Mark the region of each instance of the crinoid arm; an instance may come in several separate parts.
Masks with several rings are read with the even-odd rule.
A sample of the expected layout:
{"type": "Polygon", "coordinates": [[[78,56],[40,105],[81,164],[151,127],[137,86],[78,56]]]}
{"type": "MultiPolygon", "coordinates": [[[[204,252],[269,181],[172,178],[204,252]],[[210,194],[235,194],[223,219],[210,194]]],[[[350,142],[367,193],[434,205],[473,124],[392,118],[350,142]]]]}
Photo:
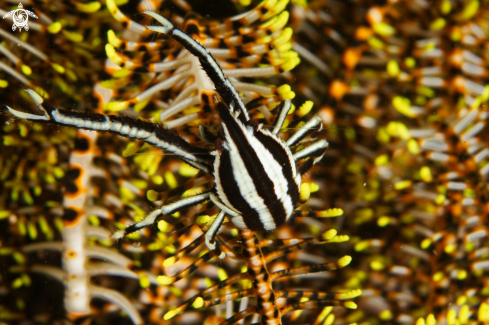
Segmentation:
{"type": "Polygon", "coordinates": [[[190,53],[198,58],[203,68],[214,84],[217,92],[222,97],[226,104],[235,103],[236,107],[241,113],[242,118],[246,121],[249,120],[247,110],[238,94],[228,78],[225,77],[221,69],[211,54],[201,45],[189,36],[180,30],[174,27],[172,23],[160,15],[150,11],[145,11],[144,13],[154,18],[163,25],[161,26],[147,26],[148,29],[161,33],[169,35],[187,49],[190,53]]]}

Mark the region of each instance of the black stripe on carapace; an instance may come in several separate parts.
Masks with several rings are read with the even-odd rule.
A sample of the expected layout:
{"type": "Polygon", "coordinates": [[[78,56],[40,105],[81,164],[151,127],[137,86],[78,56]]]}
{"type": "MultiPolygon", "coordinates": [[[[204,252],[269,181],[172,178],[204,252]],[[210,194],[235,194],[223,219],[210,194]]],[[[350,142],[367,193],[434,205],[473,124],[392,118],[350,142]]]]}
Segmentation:
{"type": "Polygon", "coordinates": [[[256,210],[254,210],[242,196],[234,176],[229,151],[224,150],[220,156],[220,163],[217,170],[223,191],[233,207],[241,213],[244,222],[248,229],[255,231],[261,231],[265,230],[263,225],[256,210]]]}
{"type": "Polygon", "coordinates": [[[259,159],[256,152],[248,142],[245,135],[240,127],[225,104],[219,101],[216,106],[222,121],[226,126],[232,139],[236,146],[248,172],[255,186],[258,195],[262,198],[277,226],[283,224],[287,215],[284,206],[277,196],[274,189],[275,185],[266,172],[259,159]]]}
{"type": "Polygon", "coordinates": [[[288,188],[287,193],[291,198],[294,208],[299,199],[300,191],[295,180],[293,176],[293,171],[289,157],[286,152],[284,148],[281,144],[276,141],[280,141],[279,140],[263,133],[262,131],[255,132],[255,137],[269,150],[272,155],[282,168],[282,172],[284,176],[287,181],[288,188]]]}

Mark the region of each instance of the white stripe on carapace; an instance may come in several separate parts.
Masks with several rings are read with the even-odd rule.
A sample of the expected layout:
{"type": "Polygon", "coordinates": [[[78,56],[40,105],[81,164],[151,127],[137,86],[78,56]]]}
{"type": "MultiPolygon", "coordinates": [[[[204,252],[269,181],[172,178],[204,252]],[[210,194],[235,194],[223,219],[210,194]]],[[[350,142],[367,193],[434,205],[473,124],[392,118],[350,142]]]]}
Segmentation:
{"type": "MultiPolygon", "coordinates": [[[[264,229],[271,230],[277,227],[274,219],[263,199],[258,193],[252,178],[249,173],[236,145],[233,141],[226,124],[222,123],[226,138],[230,154],[230,158],[233,169],[233,174],[241,195],[250,206],[257,212],[264,229]]],[[[274,184],[274,189],[278,199],[282,197],[282,191],[279,187],[287,189],[287,185],[282,185],[284,178],[277,175],[277,170],[272,170],[278,168],[278,172],[282,170],[281,166],[278,164],[268,150],[251,135],[251,136],[243,125],[238,121],[237,123],[248,142],[255,150],[259,159],[258,163],[265,165],[264,161],[274,166],[264,166],[267,176],[271,179],[274,184]]],[[[232,204],[227,200],[230,205],[232,204]]]]}
{"type": "MultiPolygon", "coordinates": [[[[259,160],[264,168],[267,175],[274,185],[274,190],[277,197],[284,207],[286,214],[286,219],[290,216],[294,210],[294,206],[291,198],[288,194],[288,181],[284,175],[282,166],[276,161],[274,156],[270,152],[258,139],[250,134],[246,133],[246,138],[257,154],[259,160]]],[[[291,163],[293,177],[297,175],[295,163],[291,163]]],[[[259,130],[265,135],[272,137],[274,136],[267,130],[259,130]]],[[[284,148],[284,150],[287,154],[290,162],[292,158],[290,152],[284,148]]]]}
{"type": "MultiPolygon", "coordinates": [[[[272,134],[269,130],[261,129],[260,132],[268,137],[275,139],[278,144],[281,145],[288,158],[288,163],[292,170],[292,175],[293,179],[287,180],[283,172],[283,169],[270,152],[255,137],[251,137],[254,141],[258,142],[261,146],[268,154],[271,159],[261,162],[265,169],[265,170],[274,184],[277,197],[282,203],[286,212],[286,220],[291,216],[294,210],[294,204],[291,197],[287,192],[290,187],[289,182],[295,182],[300,189],[302,179],[299,177],[297,182],[297,170],[293,155],[289,148],[285,146],[283,142],[279,138],[272,134]],[[273,161],[273,164],[269,164],[269,161],[273,161]],[[276,190],[280,186],[281,191],[276,190]],[[273,169],[273,171],[269,171],[269,169],[273,169]],[[274,176],[275,173],[278,176],[274,176]]],[[[263,156],[257,155],[261,161],[263,156]]]]}

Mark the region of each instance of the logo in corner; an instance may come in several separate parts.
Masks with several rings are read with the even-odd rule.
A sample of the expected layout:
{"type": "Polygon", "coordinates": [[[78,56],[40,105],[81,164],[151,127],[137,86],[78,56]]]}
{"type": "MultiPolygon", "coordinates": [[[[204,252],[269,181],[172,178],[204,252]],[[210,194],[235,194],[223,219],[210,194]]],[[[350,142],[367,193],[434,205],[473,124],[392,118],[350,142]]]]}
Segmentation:
{"type": "Polygon", "coordinates": [[[9,12],[5,15],[4,14],[3,19],[12,16],[13,21],[12,30],[14,31],[18,28],[20,33],[23,27],[27,32],[29,30],[28,21],[28,17],[30,16],[37,19],[38,17],[32,12],[28,10],[23,9],[23,7],[22,3],[19,3],[18,8],[9,12]]]}

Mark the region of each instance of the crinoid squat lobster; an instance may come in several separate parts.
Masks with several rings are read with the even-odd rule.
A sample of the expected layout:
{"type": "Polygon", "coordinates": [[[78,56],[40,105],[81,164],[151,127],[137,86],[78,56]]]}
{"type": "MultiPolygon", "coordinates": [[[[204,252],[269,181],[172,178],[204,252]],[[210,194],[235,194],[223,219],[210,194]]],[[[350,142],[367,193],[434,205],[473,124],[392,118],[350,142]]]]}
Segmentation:
{"type": "Polygon", "coordinates": [[[197,42],[186,34],[173,26],[168,20],[153,12],[144,12],[160,22],[163,26],[147,26],[151,30],[171,36],[200,61],[202,67],[214,84],[216,91],[201,91],[202,103],[218,111],[224,135],[215,141],[215,150],[200,148],[190,144],[175,133],[156,124],[121,116],[96,114],[76,113],[54,108],[32,90],[26,90],[45,114],[40,116],[21,112],[7,107],[12,114],[20,118],[84,129],[110,132],[134,139],[138,139],[171,153],[198,169],[215,176],[215,186],[210,190],[163,206],[152,212],[141,221],[113,234],[113,238],[117,239],[154,223],[160,214],[170,214],[199,203],[210,200],[221,210],[205,235],[206,246],[222,258],[226,257],[216,245],[214,238],[227,214],[232,223],[239,228],[257,231],[274,229],[285,223],[291,216],[300,199],[301,178],[315,163],[321,159],[328,145],[327,140],[320,140],[309,146],[294,153],[290,149],[314,129],[322,127],[321,119],[315,116],[284,143],[277,135],[291,106],[288,100],[281,103],[277,109],[278,113],[271,130],[265,130],[256,120],[250,119],[246,107],[233,86],[209,52],[197,42]],[[296,162],[309,157],[300,167],[296,167],[296,162]]]}

